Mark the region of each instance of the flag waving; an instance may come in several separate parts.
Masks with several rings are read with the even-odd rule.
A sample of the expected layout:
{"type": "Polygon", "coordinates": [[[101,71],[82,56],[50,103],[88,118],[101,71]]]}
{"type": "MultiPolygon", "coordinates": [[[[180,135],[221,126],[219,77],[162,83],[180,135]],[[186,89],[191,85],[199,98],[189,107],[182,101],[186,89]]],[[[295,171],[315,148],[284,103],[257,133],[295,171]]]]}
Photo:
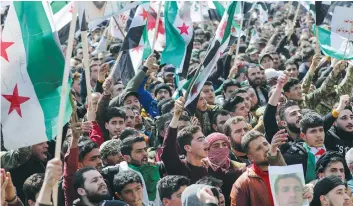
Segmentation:
{"type": "MultiPolygon", "coordinates": [[[[50,19],[51,9],[46,2],[29,2],[20,1],[11,3],[3,32],[1,38],[1,62],[2,66],[1,73],[2,77],[1,88],[1,96],[2,100],[1,109],[1,118],[3,135],[5,148],[10,149],[28,146],[50,140],[56,136],[60,99],[61,88],[64,69],[64,56],[60,49],[57,34],[54,28],[54,22],[50,19]]],[[[66,100],[67,104],[65,108],[65,123],[69,120],[71,113],[71,108],[70,101],[66,100]]],[[[69,91],[67,91],[67,99],[69,96],[69,91]]]]}
{"type": "Polygon", "coordinates": [[[179,9],[176,1],[165,1],[165,9],[164,13],[165,17],[166,42],[168,42],[165,47],[162,53],[162,58],[161,63],[172,64],[177,68],[177,74],[182,73],[183,66],[187,51],[187,47],[190,42],[192,38],[193,32],[193,27],[190,15],[190,2],[185,2],[179,9]]]}
{"type": "Polygon", "coordinates": [[[185,107],[193,101],[197,97],[201,90],[203,86],[216,64],[218,60],[227,46],[229,41],[231,32],[231,28],[237,3],[238,2],[234,1],[229,6],[227,10],[225,11],[221,21],[216,31],[215,37],[213,39],[208,49],[203,63],[202,63],[200,72],[196,74],[196,78],[191,87],[191,90],[187,97],[187,100],[185,104],[185,107]]]}

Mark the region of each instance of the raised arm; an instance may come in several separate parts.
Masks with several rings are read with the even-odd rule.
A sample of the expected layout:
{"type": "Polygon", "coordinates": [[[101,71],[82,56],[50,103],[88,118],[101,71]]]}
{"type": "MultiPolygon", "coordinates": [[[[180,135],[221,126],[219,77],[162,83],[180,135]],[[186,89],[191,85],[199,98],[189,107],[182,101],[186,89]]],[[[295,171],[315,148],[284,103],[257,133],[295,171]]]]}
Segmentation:
{"type": "Polygon", "coordinates": [[[348,66],[347,72],[344,79],[342,81],[337,87],[336,90],[337,94],[341,96],[342,95],[348,94],[351,98],[352,93],[353,83],[353,66],[351,65],[348,66]]]}
{"type": "MultiPolygon", "coordinates": [[[[178,154],[177,145],[177,136],[178,122],[180,117],[183,112],[184,108],[184,98],[182,97],[175,101],[174,112],[172,119],[168,128],[167,135],[165,139],[164,140],[164,144],[163,152],[161,156],[161,158],[169,175],[174,174],[176,176],[175,171],[180,171],[180,168],[185,166],[181,161],[178,154]]],[[[178,174],[182,176],[184,174],[178,174]]]]}
{"type": "Polygon", "coordinates": [[[336,64],[326,80],[323,83],[320,88],[316,89],[312,93],[305,95],[304,96],[305,105],[309,108],[311,109],[315,109],[318,103],[326,96],[333,91],[334,91],[334,87],[338,79],[339,74],[344,70],[345,66],[343,61],[341,61],[336,64]]]}
{"type": "Polygon", "coordinates": [[[320,60],[320,54],[315,54],[312,62],[311,66],[310,66],[308,71],[303,79],[302,85],[301,86],[302,92],[303,94],[307,94],[309,90],[313,80],[317,67],[318,64],[320,60]]]}
{"type": "Polygon", "coordinates": [[[272,137],[279,131],[276,118],[277,106],[279,102],[284,85],[288,82],[288,77],[285,71],[278,79],[276,88],[270,97],[268,103],[264,112],[263,120],[264,122],[265,133],[266,139],[270,142],[272,141],[272,137]]]}

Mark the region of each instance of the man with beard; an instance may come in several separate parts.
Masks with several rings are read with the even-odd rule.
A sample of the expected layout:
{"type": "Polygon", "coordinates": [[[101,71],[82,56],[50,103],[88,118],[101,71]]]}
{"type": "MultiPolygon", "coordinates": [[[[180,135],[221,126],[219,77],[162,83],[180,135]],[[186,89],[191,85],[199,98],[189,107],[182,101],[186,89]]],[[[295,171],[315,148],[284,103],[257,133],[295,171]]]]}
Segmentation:
{"type": "Polygon", "coordinates": [[[216,132],[224,133],[224,125],[227,120],[231,118],[231,117],[228,111],[223,109],[218,109],[220,110],[216,110],[212,118],[212,122],[211,120],[213,131],[216,132]]]}
{"type": "Polygon", "coordinates": [[[278,148],[278,146],[283,144],[287,139],[287,134],[283,130],[278,132],[272,139],[271,146],[263,135],[257,131],[253,130],[245,134],[241,142],[242,147],[248,157],[253,163],[236,181],[233,186],[230,197],[232,206],[241,205],[255,206],[258,205],[274,205],[272,196],[268,170],[268,166],[285,166],[286,164],[278,148]]]}
{"type": "Polygon", "coordinates": [[[133,110],[132,107],[128,106],[124,106],[123,108],[122,106],[122,109],[125,113],[126,114],[125,125],[126,127],[135,128],[135,115],[133,110]]]}
{"type": "Polygon", "coordinates": [[[268,98],[268,93],[267,89],[263,86],[262,77],[262,75],[260,69],[257,65],[253,64],[251,65],[249,65],[249,67],[247,71],[246,70],[246,75],[250,85],[254,88],[255,91],[259,101],[259,105],[261,106],[265,106],[267,104],[268,98]]]}
{"type": "Polygon", "coordinates": [[[224,130],[224,134],[229,137],[231,145],[229,156],[229,158],[233,161],[241,162],[242,163],[246,163],[247,166],[251,164],[250,160],[248,158],[243,150],[241,146],[241,142],[245,133],[249,131],[249,128],[244,118],[240,116],[236,116],[229,119],[228,119],[224,125],[223,130],[224,130]]]}
{"type": "Polygon", "coordinates": [[[314,196],[312,201],[310,205],[315,206],[328,206],[326,205],[335,206],[348,206],[352,204],[349,197],[345,192],[346,188],[345,184],[339,177],[332,175],[327,177],[326,177],[321,180],[315,185],[314,190],[314,196]]]}
{"type": "MultiPolygon", "coordinates": [[[[215,111],[218,107],[219,106],[211,105],[207,104],[207,102],[206,97],[204,92],[200,92],[199,97],[197,101],[196,110],[195,115],[199,122],[200,123],[203,134],[207,135],[213,132],[212,131],[211,119],[215,111]]],[[[195,111],[189,111],[191,113],[195,111]]]]}
{"type": "Polygon", "coordinates": [[[153,165],[148,163],[147,149],[147,145],[145,139],[139,136],[130,136],[123,140],[121,146],[121,152],[124,158],[128,165],[131,169],[141,173],[142,176],[145,182],[145,186],[147,190],[149,200],[153,202],[156,198],[157,190],[157,184],[160,178],[159,169],[158,163],[153,165]]]}
{"type": "Polygon", "coordinates": [[[79,206],[84,205],[99,206],[104,206],[105,204],[110,205],[110,204],[115,205],[120,205],[122,206],[127,204],[121,201],[115,200],[110,200],[112,199],[109,193],[108,188],[101,174],[93,167],[85,167],[75,172],[73,182],[74,182],[73,187],[75,191],[79,198],[74,201],[73,205],[79,206]]]}
{"type": "Polygon", "coordinates": [[[352,109],[349,104],[348,106],[349,98],[348,94],[343,96],[341,96],[340,101],[343,101],[343,103],[341,107],[339,105],[334,111],[334,112],[338,113],[338,117],[334,125],[327,133],[325,145],[327,146],[327,149],[336,151],[343,155],[351,148],[353,147],[353,114],[352,109]]]}

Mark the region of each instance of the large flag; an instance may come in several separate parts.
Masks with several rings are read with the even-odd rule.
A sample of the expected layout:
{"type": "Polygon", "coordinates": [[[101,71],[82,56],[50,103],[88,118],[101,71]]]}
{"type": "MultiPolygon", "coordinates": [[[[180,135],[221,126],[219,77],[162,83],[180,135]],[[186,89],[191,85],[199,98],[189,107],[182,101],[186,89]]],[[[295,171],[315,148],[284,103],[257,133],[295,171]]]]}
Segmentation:
{"type": "Polygon", "coordinates": [[[150,53],[150,46],[148,45],[146,25],[148,19],[149,3],[146,3],[139,5],[131,22],[130,27],[128,31],[122,46],[121,50],[122,52],[121,57],[117,65],[117,69],[115,69],[114,80],[121,79],[125,85],[126,85],[131,78],[135,75],[135,73],[141,64],[143,59],[147,57],[150,53]]]}
{"type": "Polygon", "coordinates": [[[153,45],[152,44],[155,37],[157,39],[154,42],[154,50],[158,51],[159,52],[163,51],[166,44],[165,29],[164,22],[161,14],[160,16],[157,30],[156,37],[155,34],[155,30],[157,22],[157,13],[159,8],[159,4],[164,2],[156,1],[151,1],[149,10],[148,15],[147,29],[148,33],[148,38],[149,44],[153,45]]]}
{"type": "Polygon", "coordinates": [[[332,2],[322,1],[315,1],[315,7],[316,25],[321,25],[323,23],[326,16],[330,7],[331,3],[332,2]]]}
{"type": "MultiPolygon", "coordinates": [[[[1,40],[1,73],[2,77],[1,88],[1,96],[2,100],[1,109],[1,119],[4,144],[7,149],[18,148],[35,144],[50,140],[56,137],[58,116],[59,111],[61,88],[64,70],[64,56],[60,49],[56,31],[55,32],[51,9],[46,2],[24,1],[16,1],[11,3],[4,29],[3,30],[1,40]]],[[[65,106],[65,123],[69,120],[71,113],[71,107],[69,99],[69,89],[67,92],[67,103],[65,106]]]]}
{"type": "Polygon", "coordinates": [[[175,66],[177,75],[178,74],[182,73],[183,66],[187,51],[187,47],[190,42],[192,38],[193,32],[193,27],[190,15],[190,2],[184,2],[179,9],[176,1],[166,1],[165,3],[164,14],[166,35],[166,39],[167,43],[162,54],[161,64],[171,64],[175,66]]]}
{"type": "MultiPolygon", "coordinates": [[[[342,59],[349,60],[353,60],[353,47],[352,42],[347,39],[347,38],[340,35],[332,31],[327,30],[321,27],[318,27],[318,41],[322,52],[327,56],[342,60],[342,59]]],[[[316,29],[314,29],[314,32],[316,32],[316,29]]]]}
{"type": "Polygon", "coordinates": [[[199,93],[200,93],[203,86],[216,64],[218,60],[221,56],[228,44],[230,38],[231,32],[232,23],[234,18],[235,10],[238,2],[234,1],[229,5],[227,10],[225,11],[221,21],[216,31],[215,36],[212,41],[208,49],[204,60],[201,66],[201,71],[197,74],[196,78],[191,87],[191,90],[187,98],[185,105],[186,106],[195,100],[199,93]]]}

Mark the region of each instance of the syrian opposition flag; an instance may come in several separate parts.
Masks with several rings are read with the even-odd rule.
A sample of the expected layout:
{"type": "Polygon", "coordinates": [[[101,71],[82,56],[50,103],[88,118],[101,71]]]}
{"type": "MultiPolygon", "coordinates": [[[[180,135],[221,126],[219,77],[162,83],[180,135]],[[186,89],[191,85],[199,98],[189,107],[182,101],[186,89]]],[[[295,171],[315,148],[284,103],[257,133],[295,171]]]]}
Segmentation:
{"type": "MultiPolygon", "coordinates": [[[[322,52],[327,56],[328,56],[341,60],[353,60],[353,46],[352,41],[338,34],[320,27],[318,27],[318,41],[322,52]]],[[[316,28],[315,27],[314,32],[316,32],[316,28]]]]}
{"type": "MultiPolygon", "coordinates": [[[[241,30],[239,22],[238,22],[234,19],[233,18],[231,30],[231,35],[235,37],[238,37],[244,35],[246,34],[241,30]]],[[[221,17],[223,16],[226,9],[224,7],[221,3],[217,1],[213,1],[213,3],[215,7],[215,9],[218,15],[221,17]]],[[[242,15],[241,3],[238,3],[235,12],[235,17],[239,20],[244,17],[242,15]]]]}
{"type": "Polygon", "coordinates": [[[312,14],[315,18],[315,1],[300,1],[300,3],[308,12],[312,13],[312,14]]]}
{"type": "MultiPolygon", "coordinates": [[[[28,1],[15,1],[11,3],[1,38],[1,73],[2,77],[1,88],[1,96],[2,100],[1,109],[1,117],[3,137],[5,148],[10,149],[33,145],[39,143],[53,139],[56,135],[59,110],[61,89],[64,70],[64,56],[60,49],[57,34],[54,28],[51,9],[46,2],[28,1]]],[[[68,123],[71,113],[71,107],[69,99],[69,89],[67,92],[67,104],[65,107],[65,116],[64,121],[68,123]]]]}
{"type": "MultiPolygon", "coordinates": [[[[59,39],[61,44],[64,44],[68,39],[70,27],[70,23],[72,19],[72,14],[73,10],[74,2],[70,1],[52,1],[50,4],[53,14],[53,16],[55,28],[58,32],[59,39]]],[[[79,25],[77,22],[76,27],[76,31],[80,30],[79,29],[79,25]]]]}
{"type": "Polygon", "coordinates": [[[182,73],[183,66],[187,51],[187,47],[190,42],[192,38],[193,32],[193,27],[190,15],[190,7],[189,2],[185,2],[179,9],[176,1],[166,1],[165,3],[164,18],[166,34],[166,39],[167,43],[162,54],[161,64],[172,64],[177,69],[176,72],[178,74],[182,73]]]}
{"type": "Polygon", "coordinates": [[[203,86],[216,64],[218,60],[221,56],[228,44],[231,34],[231,29],[236,7],[238,2],[234,1],[230,5],[226,11],[225,11],[221,21],[216,31],[215,36],[212,41],[208,49],[204,60],[201,66],[200,72],[196,74],[196,78],[191,87],[191,90],[187,98],[185,105],[186,106],[193,102],[201,91],[203,86]]]}
{"type": "Polygon", "coordinates": [[[145,3],[138,6],[135,13],[134,17],[131,22],[130,27],[127,33],[121,49],[122,53],[119,61],[115,70],[114,76],[115,80],[121,79],[125,85],[126,85],[131,78],[135,75],[135,73],[141,64],[143,59],[148,57],[150,53],[150,46],[148,45],[146,25],[148,19],[149,3],[145,3]]]}
{"type": "MultiPolygon", "coordinates": [[[[148,33],[148,38],[149,44],[152,44],[155,37],[155,29],[157,21],[157,15],[159,4],[162,2],[156,1],[151,1],[149,10],[148,15],[147,29],[148,33]]],[[[153,44],[155,44],[154,49],[159,52],[163,51],[166,44],[165,29],[164,22],[161,14],[160,16],[157,30],[156,39],[153,44]]]]}

